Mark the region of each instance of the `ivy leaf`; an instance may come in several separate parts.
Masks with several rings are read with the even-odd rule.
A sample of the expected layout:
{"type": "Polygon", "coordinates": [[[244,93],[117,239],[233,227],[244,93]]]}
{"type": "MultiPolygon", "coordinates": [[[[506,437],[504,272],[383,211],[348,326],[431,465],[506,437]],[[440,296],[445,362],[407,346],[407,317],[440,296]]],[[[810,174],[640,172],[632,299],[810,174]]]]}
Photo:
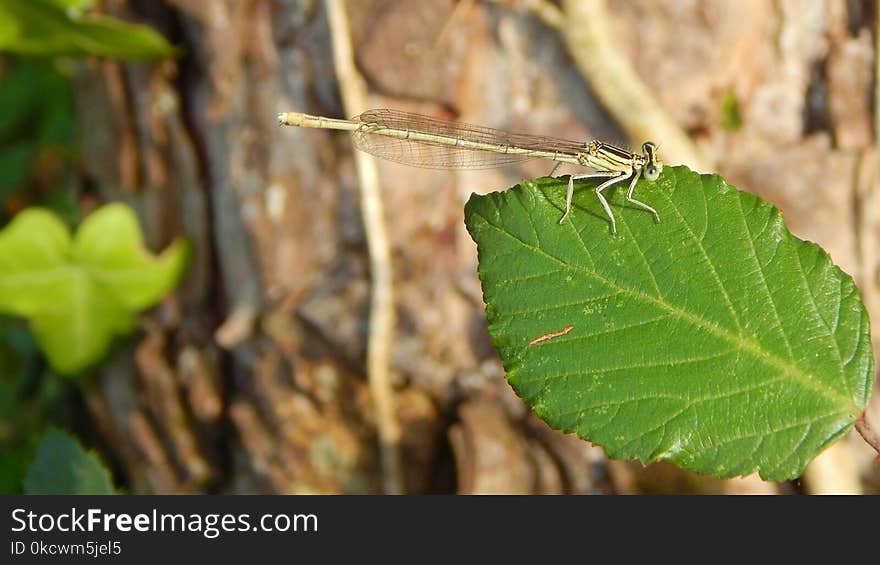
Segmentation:
{"type": "Polygon", "coordinates": [[[32,55],[49,56],[94,56],[118,59],[151,60],[173,56],[176,50],[164,37],[147,26],[128,23],[112,18],[81,13],[87,2],[51,0],[4,0],[0,5],[0,50],[32,55]]]}
{"type": "Polygon", "coordinates": [[[90,494],[94,495],[115,494],[110,474],[97,455],[84,449],[76,439],[54,428],[50,428],[46,431],[41,440],[34,460],[29,467],[24,482],[24,493],[30,495],[81,495],[90,494]]]}
{"type": "Polygon", "coordinates": [[[620,188],[611,200],[621,234],[614,237],[592,189],[577,190],[574,212],[564,225],[557,224],[564,206],[565,182],[548,178],[528,181],[505,192],[471,197],[466,207],[466,224],[479,249],[479,270],[491,335],[513,389],[550,425],[604,446],[610,457],[646,461],[667,460],[685,468],[724,477],[760,472],[763,479],[784,480],[799,476],[810,459],[849,430],[867,402],[874,376],[867,315],[852,279],[833,264],[824,249],[794,237],[785,226],[779,210],[755,196],[728,186],[720,176],[698,175],[685,167],[667,167],[658,182],[641,181],[635,195],[657,209],[663,222],[655,225],[651,214],[625,204],[620,188]]]}
{"type": "Polygon", "coordinates": [[[182,240],[176,241],[157,257],[145,251],[137,219],[131,209],[121,204],[109,204],[92,213],[83,223],[74,238],[58,218],[44,209],[32,208],[20,213],[0,234],[0,311],[28,318],[37,340],[53,368],[61,374],[75,374],[95,363],[106,353],[113,338],[134,330],[136,314],[158,302],[162,296],[175,286],[185,267],[188,248],[182,240]]]}
{"type": "Polygon", "coordinates": [[[83,12],[94,4],[94,0],[46,0],[66,10],[72,11],[73,13],[78,14],[83,12]]]}

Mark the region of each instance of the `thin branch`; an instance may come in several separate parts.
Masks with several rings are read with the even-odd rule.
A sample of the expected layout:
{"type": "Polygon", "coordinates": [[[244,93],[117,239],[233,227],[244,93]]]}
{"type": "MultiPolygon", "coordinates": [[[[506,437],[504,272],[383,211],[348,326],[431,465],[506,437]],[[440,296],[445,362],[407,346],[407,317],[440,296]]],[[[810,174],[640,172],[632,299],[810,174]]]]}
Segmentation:
{"type": "Polygon", "coordinates": [[[874,134],[875,144],[880,145],[880,80],[877,79],[880,77],[880,51],[880,33],[876,32],[880,29],[880,10],[875,10],[876,13],[875,30],[874,34],[875,38],[875,45],[874,58],[876,67],[875,72],[874,115],[874,134]]]}
{"type": "Polygon", "coordinates": [[[562,10],[546,0],[488,0],[514,9],[521,8],[533,14],[546,25],[562,34],[570,54],[602,103],[610,112],[632,140],[638,141],[652,140],[662,145],[662,154],[666,162],[686,164],[697,170],[707,171],[712,169],[712,163],[665,111],[625,57],[617,50],[611,30],[610,19],[605,0],[564,0],[562,10]]]}
{"type": "MultiPolygon", "coordinates": [[[[361,210],[367,239],[372,281],[371,302],[367,350],[367,374],[372,398],[376,412],[382,475],[383,491],[388,494],[403,493],[403,486],[399,445],[402,432],[396,416],[394,392],[390,374],[389,361],[394,329],[393,295],[390,248],[385,224],[376,161],[365,153],[355,151],[355,160],[359,181],[361,210]]],[[[344,107],[347,115],[355,115],[365,110],[366,89],[364,81],[355,68],[344,0],[325,0],[331,33],[334,64],[344,107]]]]}
{"type": "MultiPolygon", "coordinates": [[[[877,285],[872,275],[875,271],[877,260],[876,249],[877,201],[880,197],[877,187],[878,182],[876,164],[878,160],[878,146],[880,146],[880,78],[880,35],[875,32],[875,75],[874,136],[875,142],[874,151],[868,153],[868,159],[872,159],[874,167],[872,174],[864,183],[866,190],[861,202],[862,216],[862,229],[859,240],[862,248],[862,271],[865,280],[864,293],[871,305],[876,304],[877,285]],[[868,286],[868,280],[873,284],[868,286]]],[[[869,414],[880,415],[880,395],[878,395],[875,376],[874,392],[868,406],[857,419],[855,428],[870,446],[877,452],[880,460],[880,428],[868,422],[869,414]]],[[[880,29],[880,9],[875,14],[875,30],[880,29]]],[[[869,307],[869,310],[877,310],[869,307]]]]}
{"type": "Polygon", "coordinates": [[[620,53],[615,44],[606,3],[602,0],[586,2],[579,0],[563,0],[563,18],[559,28],[562,32],[570,54],[583,74],[589,81],[597,96],[631,138],[638,141],[651,140],[660,143],[665,162],[686,164],[695,169],[703,171],[712,170],[711,160],[704,156],[688,136],[663,109],[650,90],[642,81],[628,60],[620,53]]]}
{"type": "Polygon", "coordinates": [[[855,427],[858,432],[864,439],[878,454],[878,459],[880,459],[880,431],[868,421],[867,410],[862,412],[856,421],[855,427]]]}

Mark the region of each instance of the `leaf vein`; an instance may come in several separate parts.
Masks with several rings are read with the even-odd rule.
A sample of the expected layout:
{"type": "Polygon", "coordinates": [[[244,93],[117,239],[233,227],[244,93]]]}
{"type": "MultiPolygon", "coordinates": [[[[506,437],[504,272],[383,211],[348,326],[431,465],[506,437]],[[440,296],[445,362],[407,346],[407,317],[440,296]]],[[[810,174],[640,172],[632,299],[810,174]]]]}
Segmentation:
{"type": "Polygon", "coordinates": [[[542,306],[539,308],[509,312],[505,315],[510,318],[519,317],[526,314],[539,314],[553,311],[558,309],[589,305],[618,295],[618,292],[613,293],[571,303],[567,303],[550,306],[542,306]]]}
{"type": "Polygon", "coordinates": [[[739,208],[744,228],[749,237],[747,238],[752,257],[756,266],[760,281],[766,292],[767,298],[771,306],[778,330],[781,335],[789,355],[789,359],[793,359],[794,355],[787,333],[784,328],[779,314],[779,310],[768,283],[761,263],[758,257],[754,237],[746,220],[746,215],[742,205],[742,196],[735,199],[739,208]]]}
{"type": "MultiPolygon", "coordinates": [[[[797,260],[798,268],[805,291],[809,297],[814,315],[814,319],[818,319],[829,333],[838,361],[840,365],[839,375],[842,386],[842,390],[846,390],[847,386],[844,371],[844,367],[841,350],[827,320],[823,317],[819,308],[812,288],[809,283],[805,269],[802,262],[800,254],[796,250],[794,254],[797,260]]],[[[843,301],[841,300],[837,306],[842,307],[843,301]]]]}
{"type": "Polygon", "coordinates": [[[717,324],[701,318],[687,311],[633,289],[626,288],[599,274],[569,263],[542,248],[533,246],[493,223],[482,214],[474,213],[484,219],[488,227],[507,237],[515,240],[532,251],[556,262],[562,267],[599,280],[627,295],[637,299],[655,304],[683,320],[707,331],[737,346],[744,348],[756,357],[790,374],[803,385],[844,405],[849,412],[855,410],[851,400],[823,383],[814,381],[798,367],[790,364],[788,360],[781,359],[772,353],[764,350],[757,344],[739,334],[733,333],[717,324]]]}
{"type": "MultiPolygon", "coordinates": [[[[740,335],[742,335],[742,327],[733,305],[731,298],[715,266],[703,244],[703,240],[697,238],[695,232],[679,209],[675,205],[667,194],[666,196],[671,208],[681,220],[681,222],[687,229],[690,234],[697,242],[698,247],[710,270],[726,303],[727,308],[738,330],[740,335]]],[[[707,227],[708,225],[708,216],[707,218],[707,227]]]]}
{"type": "Polygon", "coordinates": [[[656,298],[663,300],[665,297],[662,292],[655,274],[643,250],[640,245],[639,240],[629,227],[622,215],[621,216],[621,222],[633,236],[633,242],[637,251],[645,266],[645,269],[650,276],[653,285],[656,292],[656,298]]]}
{"type": "Polygon", "coordinates": [[[545,380],[553,380],[570,377],[581,376],[588,377],[627,370],[638,369],[649,369],[667,366],[677,366],[711,360],[728,354],[737,350],[735,349],[730,349],[722,352],[703,357],[693,357],[685,359],[672,361],[666,361],[659,363],[651,362],[653,363],[614,367],[591,371],[580,371],[572,373],[565,373],[535,377],[535,378],[520,381],[523,385],[545,380]]]}

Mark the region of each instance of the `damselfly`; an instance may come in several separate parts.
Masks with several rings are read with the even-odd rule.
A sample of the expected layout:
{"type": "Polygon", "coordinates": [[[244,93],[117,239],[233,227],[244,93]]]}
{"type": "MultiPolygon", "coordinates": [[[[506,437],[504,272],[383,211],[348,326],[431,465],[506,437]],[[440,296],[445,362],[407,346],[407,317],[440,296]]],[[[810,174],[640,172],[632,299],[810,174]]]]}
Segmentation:
{"type": "Polygon", "coordinates": [[[639,178],[643,176],[650,181],[658,180],[662,167],[655,143],[644,142],[641,155],[602,141],[577,142],[541,136],[505,132],[491,128],[441,120],[418,114],[390,109],[374,109],[348,120],[329,118],[294,112],[280,113],[277,118],[283,125],[351,131],[355,148],[384,159],[418,167],[440,169],[489,168],[535,158],[549,159],[558,162],[551,175],[562,162],[592,168],[594,172],[569,176],[564,214],[558,223],[563,223],[571,211],[574,181],[593,178],[606,179],[595,187],[595,192],[610,221],[612,233],[616,233],[616,220],[602,191],[615,184],[629,180],[626,201],[652,213],[656,222],[660,221],[658,212],[649,205],[634,198],[633,193],[639,178]]]}

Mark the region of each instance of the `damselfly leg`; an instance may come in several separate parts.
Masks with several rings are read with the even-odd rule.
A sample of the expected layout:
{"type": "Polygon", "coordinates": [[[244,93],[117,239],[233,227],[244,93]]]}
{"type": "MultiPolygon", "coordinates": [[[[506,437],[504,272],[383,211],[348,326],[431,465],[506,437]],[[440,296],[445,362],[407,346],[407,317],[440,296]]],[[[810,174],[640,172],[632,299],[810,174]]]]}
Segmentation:
{"type": "Polygon", "coordinates": [[[654,217],[656,223],[660,223],[660,218],[658,212],[652,207],[643,202],[639,201],[632,197],[638,179],[640,175],[638,173],[631,183],[626,194],[626,200],[634,204],[639,207],[652,213],[654,217]]]}
{"type": "MultiPolygon", "coordinates": [[[[607,180],[598,185],[595,189],[596,194],[611,223],[611,230],[613,234],[617,234],[616,227],[616,222],[613,214],[607,201],[602,193],[605,189],[614,184],[625,180],[634,174],[631,168],[629,171],[603,171],[581,175],[570,175],[566,197],[566,206],[565,211],[562,217],[559,221],[559,224],[563,224],[569,214],[571,209],[574,186],[574,181],[585,180],[593,178],[609,178],[607,180]]],[[[634,180],[637,180],[638,174],[634,180]]]]}

